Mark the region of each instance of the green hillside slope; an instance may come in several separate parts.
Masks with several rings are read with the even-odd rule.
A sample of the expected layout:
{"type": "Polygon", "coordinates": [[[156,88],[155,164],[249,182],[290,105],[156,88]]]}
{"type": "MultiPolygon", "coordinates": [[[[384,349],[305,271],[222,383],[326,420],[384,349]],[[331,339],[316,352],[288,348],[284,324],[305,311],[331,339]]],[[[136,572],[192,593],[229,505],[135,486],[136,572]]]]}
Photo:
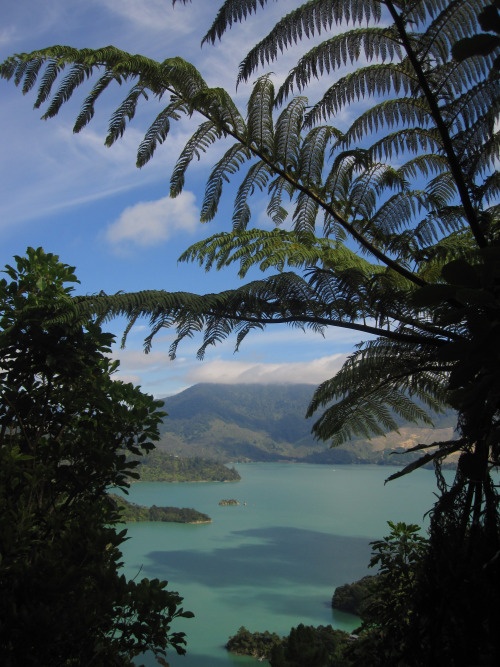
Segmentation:
{"type": "Polygon", "coordinates": [[[406,449],[419,443],[448,439],[453,432],[454,416],[451,412],[435,416],[435,429],[402,423],[399,433],[392,433],[371,442],[356,440],[341,448],[329,449],[328,443],[316,441],[311,433],[313,420],[306,420],[304,416],[315,387],[307,384],[275,385],[252,385],[198,384],[178,394],[165,399],[165,408],[168,413],[161,428],[160,448],[180,456],[200,456],[214,458],[221,461],[297,461],[321,463],[408,463],[408,457],[394,459],[389,452],[406,449]]]}

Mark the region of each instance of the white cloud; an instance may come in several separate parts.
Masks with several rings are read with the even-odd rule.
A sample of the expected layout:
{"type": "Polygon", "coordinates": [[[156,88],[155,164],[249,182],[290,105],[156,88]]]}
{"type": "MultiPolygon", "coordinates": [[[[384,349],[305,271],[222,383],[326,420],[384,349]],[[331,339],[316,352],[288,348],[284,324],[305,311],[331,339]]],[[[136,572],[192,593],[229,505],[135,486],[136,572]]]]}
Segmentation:
{"type": "Polygon", "coordinates": [[[139,374],[146,371],[153,371],[159,368],[164,369],[167,364],[172,363],[169,358],[167,352],[153,351],[146,355],[143,350],[135,349],[120,349],[113,352],[112,357],[119,360],[126,373],[139,374]]]}
{"type": "Polygon", "coordinates": [[[116,378],[125,382],[131,382],[141,386],[142,390],[155,396],[160,397],[176,393],[198,383],[245,384],[279,384],[302,383],[317,385],[333,376],[341,367],[347,355],[339,353],[306,361],[292,362],[262,362],[251,360],[237,361],[220,357],[212,361],[197,361],[194,356],[180,357],[170,360],[166,351],[153,351],[147,354],[140,350],[115,350],[112,356],[120,360],[120,366],[116,378]]]}
{"type": "Polygon", "coordinates": [[[220,359],[195,366],[191,366],[186,373],[186,378],[189,384],[193,384],[202,382],[231,384],[246,383],[250,384],[273,383],[305,383],[318,384],[334,375],[340,368],[346,357],[343,353],[303,362],[273,363],[259,363],[232,361],[220,359]]]}
{"type": "Polygon", "coordinates": [[[162,243],[178,232],[191,233],[195,231],[199,218],[199,212],[195,203],[195,195],[191,192],[185,191],[176,198],[164,197],[155,201],[141,202],[124,210],[118,219],[109,226],[105,233],[106,240],[120,252],[131,246],[147,247],[162,243]]]}
{"type": "Polygon", "coordinates": [[[0,29],[0,46],[9,45],[14,39],[16,34],[16,30],[14,26],[7,26],[6,28],[0,29]]]}

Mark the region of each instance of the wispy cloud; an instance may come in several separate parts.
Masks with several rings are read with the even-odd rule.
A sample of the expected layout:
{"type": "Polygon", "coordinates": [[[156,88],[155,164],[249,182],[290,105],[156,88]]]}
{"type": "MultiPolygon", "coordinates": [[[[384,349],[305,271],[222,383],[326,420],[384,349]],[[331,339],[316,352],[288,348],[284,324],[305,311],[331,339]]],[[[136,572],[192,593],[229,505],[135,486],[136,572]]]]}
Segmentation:
{"type": "Polygon", "coordinates": [[[190,384],[202,382],[221,383],[231,384],[244,383],[258,384],[263,383],[305,383],[318,384],[332,376],[339,370],[346,356],[342,354],[336,354],[305,362],[267,363],[256,363],[235,361],[220,359],[202,364],[198,367],[194,366],[186,373],[186,378],[190,384]]]}
{"type": "Polygon", "coordinates": [[[5,46],[9,45],[14,41],[16,30],[13,26],[8,26],[0,29],[0,46],[5,46]]]}
{"type": "Polygon", "coordinates": [[[109,226],[104,235],[107,242],[120,252],[127,250],[132,246],[145,247],[163,243],[176,233],[193,233],[197,227],[199,218],[199,212],[196,205],[195,196],[192,192],[186,191],[174,199],[164,197],[156,201],[140,202],[124,210],[118,219],[109,226]]]}
{"type": "Polygon", "coordinates": [[[145,392],[161,397],[178,392],[196,383],[247,384],[284,384],[301,383],[317,385],[333,376],[341,367],[346,357],[344,354],[335,354],[306,362],[278,363],[254,363],[246,361],[234,361],[222,359],[206,362],[199,362],[194,359],[182,359],[171,361],[166,354],[160,353],[138,356],[123,351],[116,355],[121,361],[120,371],[116,374],[116,379],[140,385],[145,392]]]}

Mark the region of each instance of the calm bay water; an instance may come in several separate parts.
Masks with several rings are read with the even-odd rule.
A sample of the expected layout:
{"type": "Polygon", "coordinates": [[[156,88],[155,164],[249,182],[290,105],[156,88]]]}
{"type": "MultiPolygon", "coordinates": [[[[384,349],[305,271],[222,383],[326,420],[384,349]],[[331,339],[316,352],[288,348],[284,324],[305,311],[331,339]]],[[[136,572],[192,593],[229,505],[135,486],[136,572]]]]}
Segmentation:
{"type": "MultiPolygon", "coordinates": [[[[165,523],[128,524],[129,541],[123,547],[126,573],[131,576],[167,579],[171,590],[177,590],[184,598],[184,608],[194,612],[195,619],[175,621],[173,630],[187,632],[188,654],[180,657],[171,652],[168,657],[171,667],[245,667],[258,664],[254,659],[232,657],[224,648],[225,641],[243,625],[252,632],[268,630],[283,634],[299,623],[318,625],[332,624],[335,628],[351,630],[358,624],[355,617],[331,610],[331,598],[335,587],[369,574],[370,542],[388,534],[387,520],[425,525],[424,513],[433,505],[436,486],[433,472],[422,470],[384,485],[384,480],[397,469],[377,466],[337,466],[265,463],[236,465],[243,480],[233,483],[136,483],[130,489],[129,500],[144,505],[192,507],[211,516],[214,522],[207,525],[188,525],[165,523]],[[240,506],[218,506],[219,500],[229,498],[240,500],[240,506]]],[[[153,660],[144,659],[147,666],[158,664],[153,660]]]]}

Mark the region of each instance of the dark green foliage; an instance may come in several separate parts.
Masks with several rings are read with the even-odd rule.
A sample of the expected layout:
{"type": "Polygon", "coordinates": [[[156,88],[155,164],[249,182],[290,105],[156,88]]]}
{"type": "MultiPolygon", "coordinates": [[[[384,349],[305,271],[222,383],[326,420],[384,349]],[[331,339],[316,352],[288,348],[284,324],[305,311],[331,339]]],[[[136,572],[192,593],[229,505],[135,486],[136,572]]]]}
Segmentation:
{"type": "MultiPolygon", "coordinates": [[[[500,587],[500,575],[497,495],[491,479],[466,476],[465,465],[460,465],[455,482],[450,488],[444,488],[432,515],[429,550],[420,568],[414,595],[415,610],[408,631],[408,649],[417,665],[427,665],[431,659],[453,666],[470,665],[486,666],[495,665],[500,661],[500,637],[497,631],[500,618],[496,595],[500,587]],[[479,518],[471,523],[466,523],[467,511],[473,515],[477,512],[479,518]],[[488,502],[479,507],[482,493],[487,493],[488,502]]],[[[467,463],[467,475],[483,469],[475,461],[477,455],[472,454],[472,466],[467,463]]]]}
{"type": "Polygon", "coordinates": [[[379,566],[379,576],[376,580],[376,586],[372,596],[364,610],[364,617],[369,623],[371,619],[379,627],[385,629],[394,627],[396,618],[401,626],[407,625],[410,613],[409,607],[418,573],[418,569],[425,557],[428,547],[428,541],[421,535],[419,526],[400,522],[395,524],[389,520],[388,524],[391,529],[390,535],[378,541],[372,542],[372,557],[370,561],[370,567],[379,566]]]}
{"type": "MultiPolygon", "coordinates": [[[[479,13],[478,20],[481,28],[484,32],[460,40],[454,45],[452,50],[454,57],[460,60],[473,56],[488,56],[500,47],[500,4],[499,0],[495,0],[487,6],[479,13]]],[[[499,71],[500,71],[500,58],[498,55],[492,63],[492,70],[499,71]]]]}
{"type": "Polygon", "coordinates": [[[68,308],[75,279],[73,268],[59,262],[56,256],[29,247],[26,257],[15,257],[15,264],[6,268],[7,279],[0,280],[0,392],[0,651],[5,667],[37,665],[130,665],[133,657],[149,649],[161,658],[169,645],[182,654],[185,642],[183,633],[170,632],[170,623],[178,616],[190,616],[180,608],[181,596],[166,590],[166,582],[156,580],[128,581],[121,572],[121,546],[126,532],[116,528],[120,516],[105,492],[111,487],[126,488],[136,465],[129,460],[150,451],[158,437],[158,425],[164,414],[159,409],[162,404],[133,386],[111,379],[117,364],[108,357],[112,336],[103,332],[94,321],[73,319],[62,325],[53,320],[68,308]]]}
{"type": "Polygon", "coordinates": [[[233,467],[229,468],[216,461],[200,457],[180,457],[157,450],[150,453],[141,459],[138,472],[142,481],[186,482],[207,481],[217,481],[224,482],[241,480],[240,474],[233,467]]]}
{"type": "Polygon", "coordinates": [[[115,502],[121,521],[125,522],[146,521],[153,521],[183,523],[208,523],[212,521],[209,516],[191,508],[161,507],[154,505],[150,507],[142,506],[132,503],[119,496],[110,493],[110,498],[115,502]]]}
{"type": "Polygon", "coordinates": [[[300,624],[296,627],[292,628],[288,636],[284,638],[282,645],[278,645],[272,650],[270,660],[271,667],[319,667],[347,667],[351,664],[343,657],[344,651],[349,642],[349,635],[343,631],[335,630],[330,626],[320,626],[316,627],[300,624]]]}
{"type": "Polygon", "coordinates": [[[242,625],[234,636],[230,637],[226,645],[227,650],[237,655],[246,655],[258,658],[264,658],[268,659],[274,647],[280,645],[282,640],[276,633],[271,633],[268,631],[252,633],[242,625]]]}
{"type": "Polygon", "coordinates": [[[336,588],[332,600],[332,607],[341,611],[358,616],[363,617],[364,611],[367,601],[377,585],[377,576],[371,575],[367,575],[361,579],[350,584],[345,584],[336,588]]]}
{"type": "Polygon", "coordinates": [[[358,632],[359,638],[349,646],[346,655],[357,664],[369,664],[374,666],[427,664],[417,662],[409,649],[411,642],[409,638],[411,625],[414,616],[420,613],[415,603],[415,593],[428,549],[428,540],[421,535],[419,526],[411,524],[388,522],[391,531],[389,535],[372,543],[371,567],[378,566],[379,571],[376,576],[363,579],[355,584],[354,592],[358,593],[358,612],[364,622],[358,632]]]}
{"type": "Polygon", "coordinates": [[[343,658],[343,653],[350,640],[348,634],[342,631],[335,630],[330,626],[320,626],[316,627],[300,625],[292,629],[287,637],[279,637],[276,633],[264,632],[251,632],[242,626],[235,635],[228,640],[226,647],[229,651],[238,655],[245,655],[269,660],[272,667],[350,667],[350,663],[343,658]]]}

